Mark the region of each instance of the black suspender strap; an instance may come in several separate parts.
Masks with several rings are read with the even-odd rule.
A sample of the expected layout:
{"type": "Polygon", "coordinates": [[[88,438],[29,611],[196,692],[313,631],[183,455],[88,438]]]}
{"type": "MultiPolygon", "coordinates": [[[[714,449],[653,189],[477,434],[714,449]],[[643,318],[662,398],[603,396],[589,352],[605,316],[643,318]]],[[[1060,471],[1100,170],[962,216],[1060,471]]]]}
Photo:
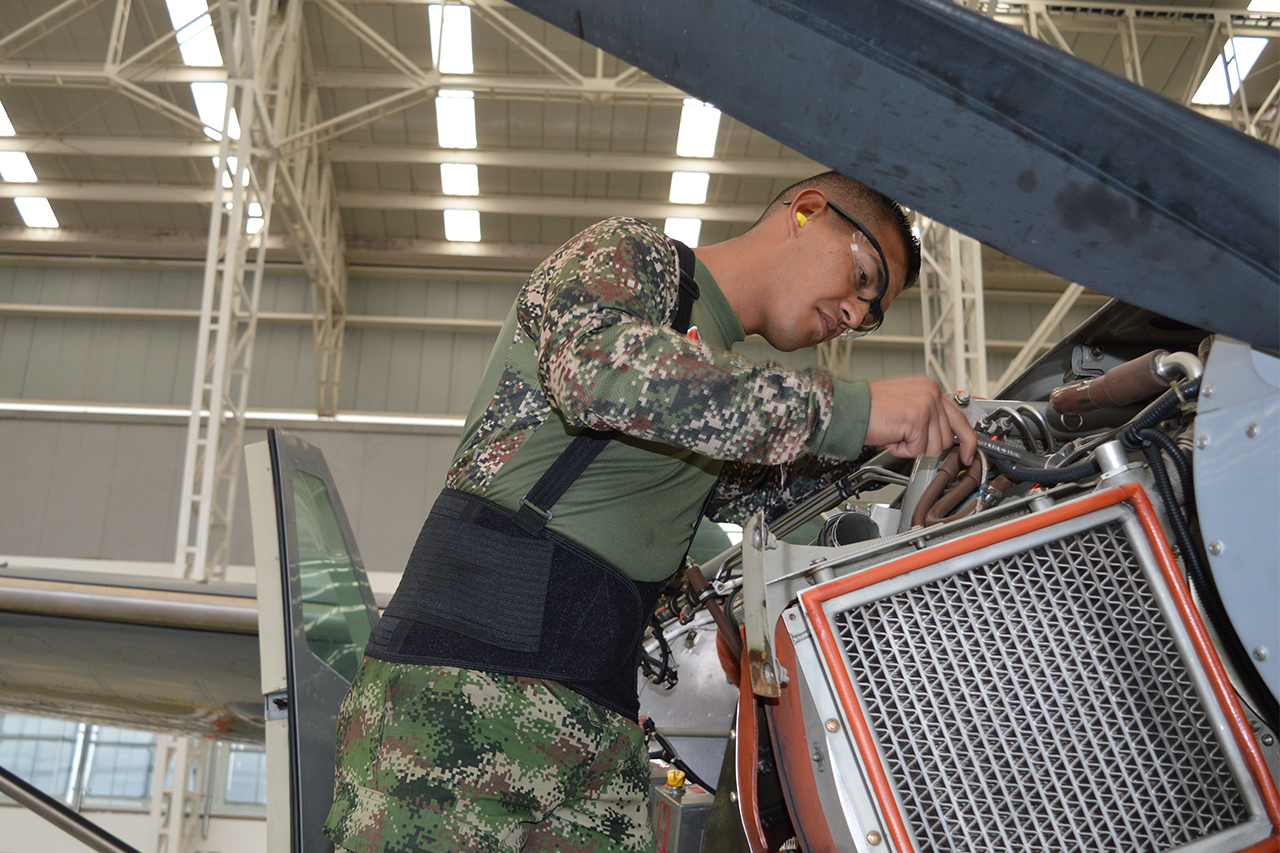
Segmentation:
{"type": "Polygon", "coordinates": [[[689,329],[693,304],[700,297],[700,291],[694,277],[696,266],[696,256],[691,248],[679,241],[673,239],[672,242],[676,248],[679,261],[679,290],[677,304],[671,327],[681,334],[687,333],[689,329]]]}
{"type": "MultiPolygon", "coordinates": [[[[601,431],[588,429],[578,435],[552,464],[529,492],[521,500],[515,521],[522,527],[535,534],[546,526],[553,516],[552,508],[555,503],[600,453],[614,435],[614,431],[601,431]]],[[[701,294],[694,277],[696,258],[692,248],[672,238],[679,262],[679,291],[671,328],[682,334],[688,333],[693,305],[701,294]]]]}

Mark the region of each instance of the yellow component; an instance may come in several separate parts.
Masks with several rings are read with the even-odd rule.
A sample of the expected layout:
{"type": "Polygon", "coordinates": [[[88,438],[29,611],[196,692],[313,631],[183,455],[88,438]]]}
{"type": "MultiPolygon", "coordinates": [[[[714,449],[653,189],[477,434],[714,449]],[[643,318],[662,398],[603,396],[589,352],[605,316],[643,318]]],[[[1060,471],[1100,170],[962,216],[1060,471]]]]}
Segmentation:
{"type": "Polygon", "coordinates": [[[808,219],[801,213],[797,212],[796,217],[800,227],[804,227],[808,219]]]}
{"type": "Polygon", "coordinates": [[[667,771],[667,787],[678,788],[683,786],[686,775],[683,771],[673,768],[667,771]]]}

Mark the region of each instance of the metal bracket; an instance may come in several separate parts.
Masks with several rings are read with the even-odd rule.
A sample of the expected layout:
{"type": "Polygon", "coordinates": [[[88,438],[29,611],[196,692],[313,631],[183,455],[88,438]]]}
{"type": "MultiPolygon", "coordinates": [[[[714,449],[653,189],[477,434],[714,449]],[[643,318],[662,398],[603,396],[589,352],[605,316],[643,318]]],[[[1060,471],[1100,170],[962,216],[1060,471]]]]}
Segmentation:
{"type": "Polygon", "coordinates": [[[753,694],[776,699],[780,696],[779,678],[771,648],[769,610],[766,598],[764,551],[777,547],[777,540],[768,530],[762,510],[748,520],[743,530],[742,550],[743,566],[743,603],[746,633],[746,653],[753,694]]]}
{"type": "Polygon", "coordinates": [[[289,701],[286,689],[281,689],[264,695],[264,720],[269,721],[287,719],[289,715],[289,701]]]}

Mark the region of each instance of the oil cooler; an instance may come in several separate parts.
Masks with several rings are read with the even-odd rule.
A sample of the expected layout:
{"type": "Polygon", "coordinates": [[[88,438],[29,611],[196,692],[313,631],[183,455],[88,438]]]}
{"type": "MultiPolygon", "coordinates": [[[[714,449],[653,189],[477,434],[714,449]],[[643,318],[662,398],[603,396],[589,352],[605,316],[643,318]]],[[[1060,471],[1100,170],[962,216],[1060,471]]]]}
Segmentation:
{"type": "Polygon", "coordinates": [[[1187,591],[1150,504],[1139,486],[1127,485],[1067,502],[806,589],[783,615],[775,638],[778,658],[791,676],[772,715],[775,741],[787,765],[787,788],[804,850],[1029,852],[1034,851],[1280,851],[1280,800],[1251,731],[1187,591]]]}

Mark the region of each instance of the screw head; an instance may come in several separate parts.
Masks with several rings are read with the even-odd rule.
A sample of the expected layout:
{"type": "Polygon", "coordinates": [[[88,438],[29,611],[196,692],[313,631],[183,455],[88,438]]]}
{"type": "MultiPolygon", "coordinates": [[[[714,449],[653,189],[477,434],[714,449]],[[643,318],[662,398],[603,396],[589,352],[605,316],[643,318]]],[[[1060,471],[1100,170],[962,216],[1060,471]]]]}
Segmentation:
{"type": "Polygon", "coordinates": [[[1261,735],[1260,741],[1263,746],[1270,747],[1275,744],[1275,737],[1269,733],[1261,735]]]}
{"type": "Polygon", "coordinates": [[[1205,449],[1209,444],[1209,436],[1202,434],[1196,438],[1195,445],[1197,449],[1205,449]]]}
{"type": "Polygon", "coordinates": [[[840,730],[840,724],[838,720],[834,718],[826,720],[825,727],[828,732],[835,733],[840,730]]]}
{"type": "Polygon", "coordinates": [[[877,846],[883,841],[881,834],[875,830],[867,833],[866,840],[872,846],[877,846]]]}
{"type": "Polygon", "coordinates": [[[1252,651],[1252,656],[1258,661],[1265,661],[1268,656],[1268,650],[1262,646],[1257,646],[1252,651]]]}
{"type": "Polygon", "coordinates": [[[1250,423],[1246,428],[1245,433],[1248,438],[1256,438],[1259,433],[1259,429],[1257,423],[1250,423]]]}
{"type": "Polygon", "coordinates": [[[1217,540],[1213,540],[1208,545],[1208,552],[1212,555],[1216,556],[1221,554],[1224,549],[1223,543],[1217,540]]]}

